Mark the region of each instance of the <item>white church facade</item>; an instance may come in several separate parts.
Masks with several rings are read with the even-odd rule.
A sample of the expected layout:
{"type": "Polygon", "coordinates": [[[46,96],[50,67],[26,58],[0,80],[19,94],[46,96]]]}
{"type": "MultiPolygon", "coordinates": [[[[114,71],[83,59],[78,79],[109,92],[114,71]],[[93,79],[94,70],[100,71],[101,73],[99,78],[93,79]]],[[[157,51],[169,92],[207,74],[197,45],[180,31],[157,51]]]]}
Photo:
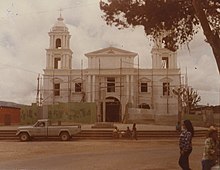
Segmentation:
{"type": "Polygon", "coordinates": [[[49,105],[58,103],[79,102],[92,102],[96,103],[97,111],[97,120],[105,122],[121,122],[125,117],[129,108],[137,108],[145,110],[151,114],[156,115],[178,115],[178,98],[172,93],[172,89],[180,87],[181,83],[181,75],[180,70],[177,66],[177,54],[162,47],[163,46],[154,46],[151,52],[152,62],[152,68],[138,68],[134,61],[138,55],[137,53],[113,47],[109,47],[84,54],[88,60],[88,64],[87,68],[77,69],[72,68],[72,60],[74,61],[73,53],[70,47],[70,34],[61,16],[57,21],[50,31],[49,33],[50,41],[49,47],[46,51],[46,68],[44,69],[43,80],[43,105],[49,105]]]}

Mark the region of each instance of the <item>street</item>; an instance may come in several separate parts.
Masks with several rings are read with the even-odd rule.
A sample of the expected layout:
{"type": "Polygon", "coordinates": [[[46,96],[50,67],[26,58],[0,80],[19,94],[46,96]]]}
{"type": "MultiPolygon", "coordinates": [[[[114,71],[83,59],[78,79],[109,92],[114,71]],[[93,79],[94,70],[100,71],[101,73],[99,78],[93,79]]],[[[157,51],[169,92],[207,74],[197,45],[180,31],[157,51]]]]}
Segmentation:
{"type": "MultiPolygon", "coordinates": [[[[176,170],[180,169],[178,165],[179,150],[178,149],[178,139],[149,140],[112,140],[111,141],[105,140],[83,140],[66,142],[54,141],[39,141],[29,142],[7,141],[0,141],[0,169],[3,170],[15,170],[13,169],[26,170],[79,170],[176,170]]],[[[198,139],[198,138],[193,141],[194,148],[190,159],[191,168],[194,170],[199,170],[201,167],[201,160],[203,145],[203,139],[198,139]]]]}

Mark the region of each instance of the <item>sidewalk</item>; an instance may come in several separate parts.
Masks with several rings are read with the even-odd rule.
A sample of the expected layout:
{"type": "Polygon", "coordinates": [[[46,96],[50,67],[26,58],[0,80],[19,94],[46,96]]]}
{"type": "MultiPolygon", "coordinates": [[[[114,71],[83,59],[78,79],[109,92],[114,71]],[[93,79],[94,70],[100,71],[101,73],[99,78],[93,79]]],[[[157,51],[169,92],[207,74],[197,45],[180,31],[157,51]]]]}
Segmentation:
{"type": "MultiPolygon", "coordinates": [[[[140,130],[143,131],[152,131],[156,130],[154,131],[161,130],[175,130],[175,126],[162,125],[148,124],[136,124],[137,130],[140,131],[140,130]]],[[[93,128],[91,127],[95,125],[93,124],[81,124],[82,131],[83,130],[91,130],[104,129],[109,130],[114,128],[93,128]]],[[[119,130],[126,130],[129,125],[130,129],[132,129],[132,124],[113,123],[114,126],[117,126],[119,130]]],[[[17,126],[11,125],[13,126],[0,126],[0,130],[16,130],[18,126],[17,126]]],[[[208,128],[200,127],[194,127],[196,131],[197,130],[205,130],[208,128]]],[[[23,126],[22,124],[21,126],[23,126]]]]}

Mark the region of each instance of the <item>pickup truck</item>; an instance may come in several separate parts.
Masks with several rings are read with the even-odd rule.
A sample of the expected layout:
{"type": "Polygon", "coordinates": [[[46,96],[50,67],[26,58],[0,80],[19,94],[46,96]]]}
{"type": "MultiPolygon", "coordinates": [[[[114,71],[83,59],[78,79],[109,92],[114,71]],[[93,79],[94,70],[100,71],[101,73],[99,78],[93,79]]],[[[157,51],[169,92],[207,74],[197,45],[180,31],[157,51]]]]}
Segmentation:
{"type": "Polygon", "coordinates": [[[31,139],[39,137],[43,137],[47,138],[52,137],[59,137],[62,141],[66,141],[70,140],[72,136],[76,135],[76,134],[81,132],[81,125],[58,125],[51,125],[51,121],[47,119],[39,119],[34,125],[30,126],[28,126],[18,127],[16,135],[17,136],[19,137],[20,141],[25,142],[23,141],[28,141],[31,139]]]}

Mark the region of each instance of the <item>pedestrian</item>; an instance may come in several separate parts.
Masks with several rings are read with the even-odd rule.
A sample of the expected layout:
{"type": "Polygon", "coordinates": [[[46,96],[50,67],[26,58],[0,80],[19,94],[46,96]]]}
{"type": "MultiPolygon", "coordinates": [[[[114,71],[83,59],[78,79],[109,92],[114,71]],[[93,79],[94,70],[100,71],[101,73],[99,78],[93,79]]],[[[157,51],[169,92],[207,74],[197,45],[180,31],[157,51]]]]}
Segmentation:
{"type": "Polygon", "coordinates": [[[137,141],[137,132],[136,123],[133,123],[132,132],[132,139],[136,139],[137,141]]]}
{"type": "Polygon", "coordinates": [[[211,169],[217,162],[217,154],[218,138],[218,134],[217,130],[214,126],[210,126],[210,128],[208,130],[207,136],[205,140],[204,151],[203,150],[202,165],[202,170],[211,170],[211,169]]]}
{"type": "Polygon", "coordinates": [[[179,120],[176,125],[176,130],[177,132],[181,132],[181,125],[179,120]]]}
{"type": "Polygon", "coordinates": [[[191,154],[192,150],[192,138],[194,135],[194,129],[190,120],[184,120],[183,122],[182,129],[183,129],[180,135],[179,144],[180,151],[179,164],[182,169],[183,170],[190,170],[189,163],[189,155],[191,154]]]}
{"type": "Polygon", "coordinates": [[[125,133],[125,138],[131,139],[132,135],[132,133],[128,125],[126,132],[125,133]]]}
{"type": "Polygon", "coordinates": [[[120,135],[119,136],[120,133],[118,128],[116,127],[115,127],[112,134],[113,138],[114,138],[118,139],[120,135]]]}

